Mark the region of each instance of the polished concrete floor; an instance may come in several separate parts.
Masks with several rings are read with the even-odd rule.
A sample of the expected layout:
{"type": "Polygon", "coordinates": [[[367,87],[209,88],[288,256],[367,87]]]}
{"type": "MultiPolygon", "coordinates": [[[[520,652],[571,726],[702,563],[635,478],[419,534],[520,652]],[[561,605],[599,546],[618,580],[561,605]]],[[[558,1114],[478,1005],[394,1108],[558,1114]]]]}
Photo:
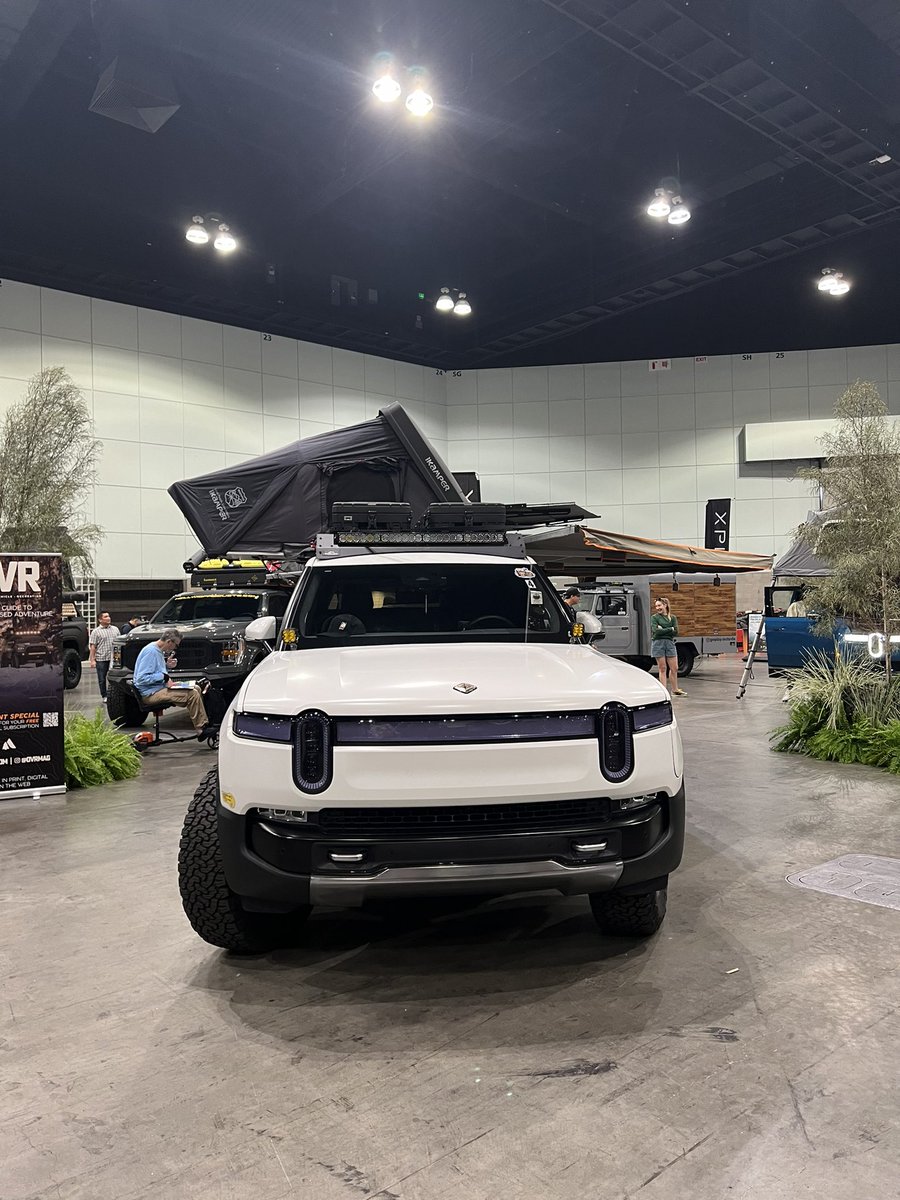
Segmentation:
{"type": "MultiPolygon", "coordinates": [[[[187,746],[151,752],[139,780],[53,800],[0,803],[3,915],[0,951],[0,1194],[6,1200],[275,1200],[284,1196],[323,1200],[490,1200],[588,1198],[779,1200],[894,1197],[900,1184],[898,954],[900,913],[792,887],[784,876],[851,851],[898,856],[899,780],[863,767],[839,768],[769,752],[766,733],[783,718],[779,687],[758,678],[741,704],[734,699],[739,663],[721,659],[698,668],[678,706],[686,747],[690,822],[684,866],[671,881],[668,922],[648,945],[598,937],[585,901],[541,895],[452,910],[442,915],[321,912],[311,920],[307,948],[250,959],[232,959],[197,940],[181,913],[174,873],[179,826],[189,795],[212,761],[209,750],[187,746]]],[[[68,698],[78,707],[96,703],[96,683],[90,679],[68,698]]]]}

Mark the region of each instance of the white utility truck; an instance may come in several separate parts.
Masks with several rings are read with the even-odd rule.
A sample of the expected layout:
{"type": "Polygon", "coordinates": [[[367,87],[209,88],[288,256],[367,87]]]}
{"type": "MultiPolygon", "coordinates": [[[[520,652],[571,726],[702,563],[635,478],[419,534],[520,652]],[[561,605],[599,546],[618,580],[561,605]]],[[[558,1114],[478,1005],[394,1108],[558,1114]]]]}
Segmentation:
{"type": "Polygon", "coordinates": [[[650,650],[650,622],[654,601],[661,596],[666,596],[679,623],[679,636],[676,640],[679,676],[690,675],[699,656],[732,653],[736,651],[735,616],[735,585],[733,577],[697,580],[695,575],[640,576],[629,580],[599,580],[593,584],[580,584],[581,596],[580,609],[597,617],[602,625],[602,633],[593,635],[592,639],[603,652],[649,670],[653,663],[650,650]]]}

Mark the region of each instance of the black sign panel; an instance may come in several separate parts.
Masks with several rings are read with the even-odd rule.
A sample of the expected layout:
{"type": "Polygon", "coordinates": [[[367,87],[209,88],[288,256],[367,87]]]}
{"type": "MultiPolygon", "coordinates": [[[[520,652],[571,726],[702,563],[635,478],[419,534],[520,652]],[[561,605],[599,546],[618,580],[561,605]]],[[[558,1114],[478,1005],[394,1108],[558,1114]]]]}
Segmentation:
{"type": "Polygon", "coordinates": [[[705,534],[704,548],[729,550],[731,506],[732,502],[730,498],[722,499],[708,500],[706,507],[705,534]]]}
{"type": "Polygon", "coordinates": [[[61,638],[62,592],[62,560],[60,555],[19,553],[0,555],[0,799],[64,790],[63,674],[61,638]]]}

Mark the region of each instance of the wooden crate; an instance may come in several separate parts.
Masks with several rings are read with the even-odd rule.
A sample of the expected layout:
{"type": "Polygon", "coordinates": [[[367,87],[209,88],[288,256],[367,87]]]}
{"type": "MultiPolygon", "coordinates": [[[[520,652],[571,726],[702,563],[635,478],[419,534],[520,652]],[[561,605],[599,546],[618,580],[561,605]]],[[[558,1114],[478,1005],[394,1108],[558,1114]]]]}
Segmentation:
{"type": "Polygon", "coordinates": [[[734,636],[736,613],[736,584],[726,582],[717,587],[711,582],[681,582],[677,592],[671,591],[671,584],[652,582],[650,586],[651,614],[655,600],[659,597],[668,597],[673,614],[677,616],[680,636],[734,636]]]}

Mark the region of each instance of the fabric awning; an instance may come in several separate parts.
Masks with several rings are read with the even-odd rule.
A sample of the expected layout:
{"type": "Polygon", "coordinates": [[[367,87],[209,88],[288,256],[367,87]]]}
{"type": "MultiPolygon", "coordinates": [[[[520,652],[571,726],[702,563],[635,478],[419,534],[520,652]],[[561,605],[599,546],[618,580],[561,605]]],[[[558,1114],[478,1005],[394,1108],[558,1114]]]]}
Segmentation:
{"type": "Polygon", "coordinates": [[[717,550],[605,531],[581,524],[571,524],[521,531],[528,552],[548,573],[580,575],[620,573],[645,575],[668,572],[723,574],[772,569],[773,556],[734,551],[717,550]]]}

